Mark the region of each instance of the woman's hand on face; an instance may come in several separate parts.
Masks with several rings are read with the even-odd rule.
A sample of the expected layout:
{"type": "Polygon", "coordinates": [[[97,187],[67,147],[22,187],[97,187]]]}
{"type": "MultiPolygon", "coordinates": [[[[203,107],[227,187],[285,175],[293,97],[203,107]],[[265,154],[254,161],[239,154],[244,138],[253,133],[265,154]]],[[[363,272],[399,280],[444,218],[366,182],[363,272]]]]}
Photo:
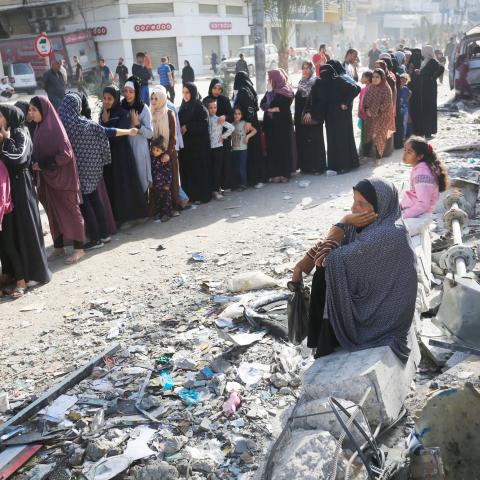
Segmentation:
{"type": "Polygon", "coordinates": [[[378,214],[374,212],[370,212],[366,213],[352,213],[345,215],[341,221],[341,223],[344,223],[348,225],[351,225],[357,228],[364,227],[374,222],[378,218],[378,214]]]}
{"type": "Polygon", "coordinates": [[[33,163],[32,168],[33,171],[41,171],[41,168],[40,168],[38,163],[33,163]]]}
{"type": "Polygon", "coordinates": [[[139,125],[140,123],[139,115],[137,111],[133,110],[130,111],[131,125],[134,126],[139,125]]]}
{"type": "Polygon", "coordinates": [[[130,129],[129,130],[129,134],[127,135],[132,136],[136,136],[138,133],[138,129],[136,128],[132,128],[130,129]]]}
{"type": "Polygon", "coordinates": [[[182,134],[185,135],[187,131],[187,128],[184,124],[181,128],[182,134]]]}
{"type": "Polygon", "coordinates": [[[103,110],[102,113],[101,118],[103,123],[107,123],[109,120],[110,116],[110,112],[106,111],[108,110],[103,110]]]}
{"type": "Polygon", "coordinates": [[[1,127],[0,132],[0,133],[4,140],[5,139],[9,139],[10,137],[10,129],[5,129],[5,127],[1,127]]]}

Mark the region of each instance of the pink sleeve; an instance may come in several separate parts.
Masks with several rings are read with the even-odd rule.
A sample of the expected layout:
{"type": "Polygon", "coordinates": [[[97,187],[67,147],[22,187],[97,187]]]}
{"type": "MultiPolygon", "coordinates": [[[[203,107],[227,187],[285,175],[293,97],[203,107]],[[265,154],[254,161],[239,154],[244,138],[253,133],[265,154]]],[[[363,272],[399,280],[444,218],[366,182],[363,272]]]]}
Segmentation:
{"type": "Polygon", "coordinates": [[[432,201],[435,198],[438,187],[431,175],[420,174],[413,177],[413,185],[415,193],[415,198],[412,205],[403,210],[403,218],[414,218],[431,211],[432,201]]]}

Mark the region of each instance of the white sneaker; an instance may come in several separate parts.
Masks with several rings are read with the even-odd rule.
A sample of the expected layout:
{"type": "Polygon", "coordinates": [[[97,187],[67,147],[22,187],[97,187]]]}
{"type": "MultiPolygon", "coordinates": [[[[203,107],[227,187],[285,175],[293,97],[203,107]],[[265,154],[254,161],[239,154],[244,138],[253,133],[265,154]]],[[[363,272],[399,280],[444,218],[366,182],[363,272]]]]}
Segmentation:
{"type": "Polygon", "coordinates": [[[222,200],[224,199],[223,195],[218,192],[213,192],[213,197],[217,200],[222,200]]]}
{"type": "Polygon", "coordinates": [[[255,189],[259,189],[263,187],[264,187],[264,183],[260,182],[258,183],[254,186],[255,189]]]}

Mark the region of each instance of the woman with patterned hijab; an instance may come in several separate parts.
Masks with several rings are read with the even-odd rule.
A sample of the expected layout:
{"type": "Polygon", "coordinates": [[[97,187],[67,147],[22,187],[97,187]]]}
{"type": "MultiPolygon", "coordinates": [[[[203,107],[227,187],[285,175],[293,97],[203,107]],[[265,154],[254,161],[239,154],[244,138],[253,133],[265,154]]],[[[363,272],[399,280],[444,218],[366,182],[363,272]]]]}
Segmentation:
{"type": "Polygon", "coordinates": [[[325,240],[313,247],[295,267],[293,281],[298,282],[302,277],[302,272],[307,274],[317,267],[313,278],[309,320],[308,346],[316,349],[316,357],[330,354],[338,346],[353,351],[388,345],[402,362],[407,362],[410,350],[406,339],[414,316],[417,287],[416,258],[412,248],[409,235],[401,217],[401,211],[396,187],[387,180],[376,177],[360,181],[353,189],[354,196],[353,211],[332,227],[325,240]]]}

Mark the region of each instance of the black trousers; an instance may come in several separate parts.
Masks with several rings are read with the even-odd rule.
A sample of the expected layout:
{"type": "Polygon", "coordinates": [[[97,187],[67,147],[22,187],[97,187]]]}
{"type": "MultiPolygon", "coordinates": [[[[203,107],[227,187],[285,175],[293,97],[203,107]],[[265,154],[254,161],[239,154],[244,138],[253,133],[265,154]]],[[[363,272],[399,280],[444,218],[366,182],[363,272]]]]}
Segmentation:
{"type": "Polygon", "coordinates": [[[170,98],[170,100],[173,104],[174,103],[175,95],[175,90],[173,85],[171,85],[166,87],[165,87],[170,98]]]}
{"type": "Polygon", "coordinates": [[[97,190],[95,190],[89,194],[82,194],[83,202],[80,206],[81,212],[84,218],[87,232],[91,241],[97,241],[108,236],[108,231],[105,211],[97,190]]]}
{"type": "Polygon", "coordinates": [[[16,247],[13,212],[4,216],[2,224],[2,229],[0,232],[0,250],[2,254],[2,257],[6,258],[10,265],[15,281],[23,280],[25,277],[21,257],[16,247]]]}
{"type": "Polygon", "coordinates": [[[210,151],[211,157],[212,173],[213,191],[217,192],[221,189],[223,181],[224,151],[223,147],[218,147],[216,148],[211,148],[210,151]]]}
{"type": "Polygon", "coordinates": [[[333,352],[339,344],[329,320],[324,318],[324,313],[326,298],[326,288],[325,267],[317,267],[312,282],[309,316],[309,321],[307,343],[308,348],[317,348],[315,357],[325,356],[333,352]]]}

